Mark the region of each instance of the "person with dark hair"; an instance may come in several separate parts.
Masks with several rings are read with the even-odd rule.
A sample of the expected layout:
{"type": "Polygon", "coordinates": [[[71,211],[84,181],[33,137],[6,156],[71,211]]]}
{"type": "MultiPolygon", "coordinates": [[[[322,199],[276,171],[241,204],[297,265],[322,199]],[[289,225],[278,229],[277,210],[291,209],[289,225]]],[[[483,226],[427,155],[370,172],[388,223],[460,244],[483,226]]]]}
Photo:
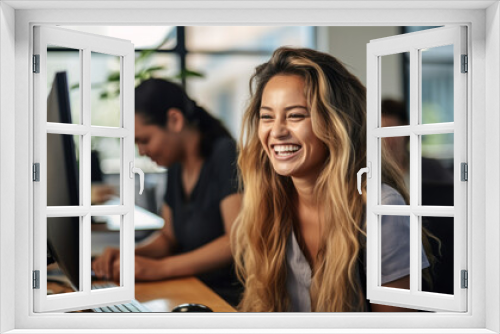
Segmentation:
{"type": "MultiPolygon", "coordinates": [[[[241,287],[233,270],[229,236],[232,224],[239,212],[241,203],[241,195],[238,191],[236,156],[236,143],[220,121],[211,116],[206,110],[196,104],[178,84],[160,79],[149,79],[138,86],[135,91],[135,140],[141,155],[147,155],[158,164],[168,168],[167,185],[162,212],[165,222],[164,228],[136,247],[135,274],[137,280],[157,280],[183,276],[195,275],[222,297],[235,306],[238,302],[241,287]]],[[[97,276],[116,279],[119,274],[119,249],[107,249],[101,257],[94,261],[93,266],[97,276]]]]}

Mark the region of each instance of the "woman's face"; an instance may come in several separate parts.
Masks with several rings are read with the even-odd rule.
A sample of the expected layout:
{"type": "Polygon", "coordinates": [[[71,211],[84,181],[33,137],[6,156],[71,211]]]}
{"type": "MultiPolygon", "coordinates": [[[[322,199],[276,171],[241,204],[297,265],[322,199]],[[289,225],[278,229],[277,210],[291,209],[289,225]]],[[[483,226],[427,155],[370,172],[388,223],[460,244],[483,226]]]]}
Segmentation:
{"type": "Polygon", "coordinates": [[[135,141],[138,146],[140,155],[145,155],[149,157],[159,165],[167,167],[170,166],[177,161],[179,144],[178,141],[178,135],[168,130],[157,125],[145,123],[143,115],[137,114],[135,116],[135,141]]]}
{"type": "Polygon", "coordinates": [[[301,77],[294,75],[277,75],[272,78],[264,88],[260,110],[258,134],[262,145],[268,156],[276,172],[281,175],[299,178],[317,177],[327,156],[327,150],[324,144],[313,133],[310,110],[308,110],[307,103],[304,92],[304,81],[301,77]]]}

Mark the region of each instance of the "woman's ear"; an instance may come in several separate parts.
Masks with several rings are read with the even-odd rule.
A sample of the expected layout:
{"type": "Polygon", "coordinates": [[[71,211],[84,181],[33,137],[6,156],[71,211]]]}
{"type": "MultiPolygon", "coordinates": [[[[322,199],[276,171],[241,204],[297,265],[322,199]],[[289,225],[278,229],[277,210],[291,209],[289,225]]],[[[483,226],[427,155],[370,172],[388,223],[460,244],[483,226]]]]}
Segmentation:
{"type": "Polygon", "coordinates": [[[170,108],[167,112],[167,130],[176,133],[178,133],[184,128],[185,118],[183,114],[179,109],[175,108],[170,108]]]}

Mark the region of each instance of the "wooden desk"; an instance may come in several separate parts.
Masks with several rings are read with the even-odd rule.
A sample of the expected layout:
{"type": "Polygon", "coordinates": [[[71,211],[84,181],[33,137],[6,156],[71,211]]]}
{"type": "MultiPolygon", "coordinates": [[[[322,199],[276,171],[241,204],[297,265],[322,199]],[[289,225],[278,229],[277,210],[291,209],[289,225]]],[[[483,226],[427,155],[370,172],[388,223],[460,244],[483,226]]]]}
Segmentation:
{"type": "Polygon", "coordinates": [[[172,279],[163,281],[151,282],[135,282],[135,298],[147,307],[154,312],[170,312],[176,306],[180,304],[191,303],[196,303],[205,305],[209,307],[215,312],[236,312],[236,310],[224,300],[198,279],[194,277],[185,277],[187,278],[172,279]]]}
{"type": "MultiPolygon", "coordinates": [[[[197,278],[195,277],[187,277],[183,278],[152,282],[135,282],[135,298],[153,312],[169,312],[176,306],[181,304],[192,303],[202,304],[208,306],[215,312],[237,312],[234,308],[197,278]]],[[[67,285],[63,285],[53,282],[48,282],[47,288],[58,294],[65,293],[74,291],[67,285]]]]}

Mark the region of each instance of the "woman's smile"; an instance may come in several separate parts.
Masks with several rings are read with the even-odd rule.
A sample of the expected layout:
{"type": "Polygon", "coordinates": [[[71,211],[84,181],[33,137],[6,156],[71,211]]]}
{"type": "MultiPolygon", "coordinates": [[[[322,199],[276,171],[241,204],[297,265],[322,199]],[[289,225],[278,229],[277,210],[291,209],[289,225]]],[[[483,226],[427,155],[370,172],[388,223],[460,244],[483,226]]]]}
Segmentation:
{"type": "Polygon", "coordinates": [[[274,144],[276,145],[271,145],[272,150],[274,153],[275,158],[281,160],[286,160],[291,159],[295,157],[300,153],[301,147],[300,145],[290,144],[274,144]]]}

